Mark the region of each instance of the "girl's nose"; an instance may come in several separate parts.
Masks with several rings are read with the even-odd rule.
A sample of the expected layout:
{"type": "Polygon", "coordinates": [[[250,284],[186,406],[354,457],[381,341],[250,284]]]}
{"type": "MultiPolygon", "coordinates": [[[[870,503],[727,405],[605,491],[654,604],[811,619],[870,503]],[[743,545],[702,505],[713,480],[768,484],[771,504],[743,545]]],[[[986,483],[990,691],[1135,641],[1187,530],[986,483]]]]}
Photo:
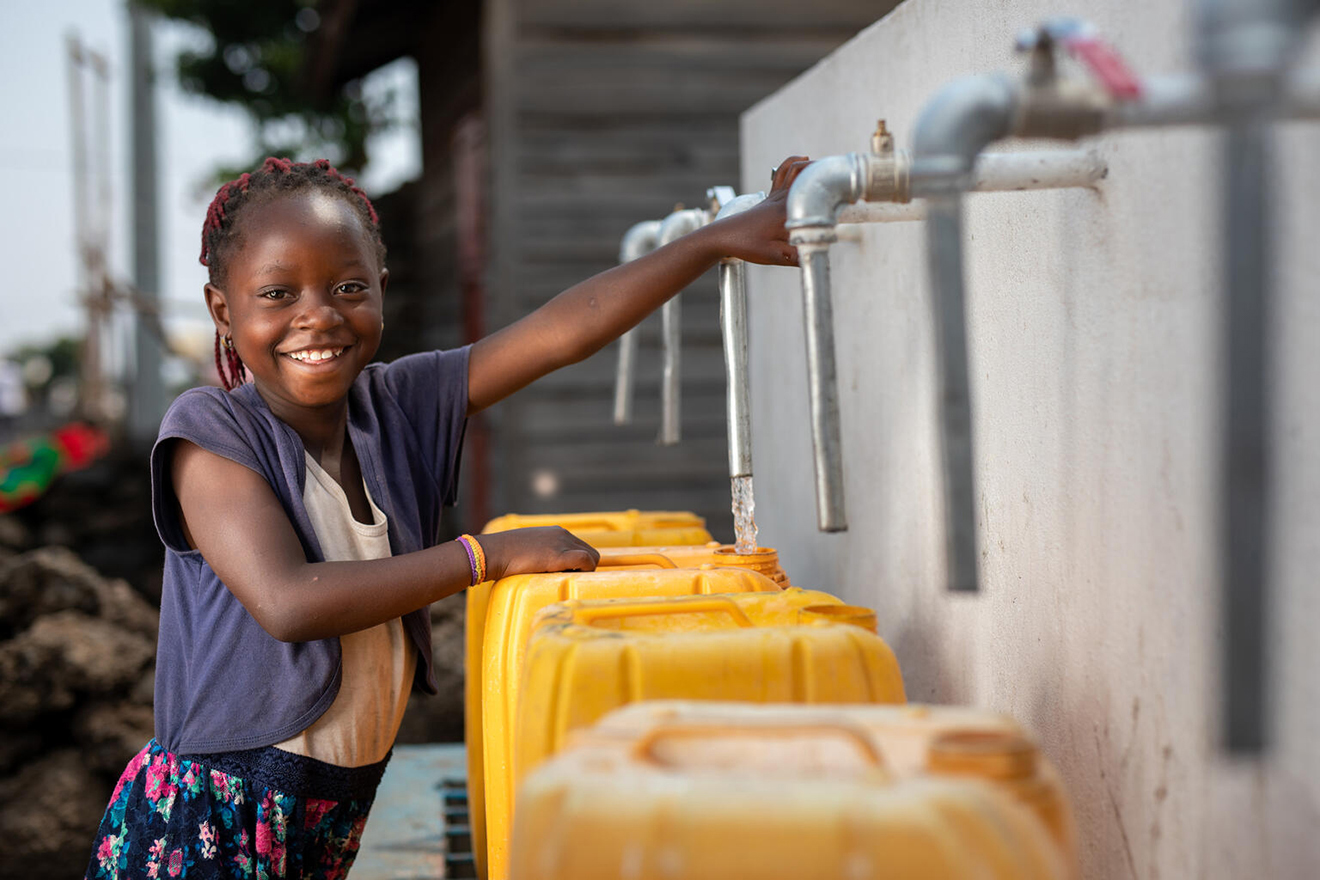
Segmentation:
{"type": "Polygon", "coordinates": [[[337,326],[343,323],[343,317],[332,301],[327,297],[315,295],[304,297],[302,301],[302,307],[299,311],[294,324],[301,329],[322,329],[337,326]]]}

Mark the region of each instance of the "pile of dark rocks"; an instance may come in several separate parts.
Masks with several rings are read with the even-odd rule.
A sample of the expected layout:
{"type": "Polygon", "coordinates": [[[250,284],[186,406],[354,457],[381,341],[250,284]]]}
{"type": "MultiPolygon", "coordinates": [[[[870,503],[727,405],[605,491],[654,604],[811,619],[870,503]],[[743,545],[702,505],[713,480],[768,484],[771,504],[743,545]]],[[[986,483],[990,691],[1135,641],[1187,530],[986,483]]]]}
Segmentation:
{"type": "Polygon", "coordinates": [[[43,547],[20,553],[11,548],[27,542],[12,519],[0,518],[0,841],[0,877],[61,878],[79,876],[85,870],[97,825],[117,778],[128,761],[152,736],[152,690],[158,611],[123,580],[105,578],[65,547],[43,547]]]}
{"type": "MultiPolygon", "coordinates": [[[[97,827],[117,779],[128,761],[153,736],[153,683],[163,550],[151,521],[146,456],[115,453],[86,470],[64,476],[37,503],[0,518],[0,878],[19,877],[39,880],[83,876],[97,827]]],[[[413,696],[398,742],[461,741],[463,733],[464,594],[459,594],[432,606],[434,653],[441,694],[434,697],[413,696]]]]}

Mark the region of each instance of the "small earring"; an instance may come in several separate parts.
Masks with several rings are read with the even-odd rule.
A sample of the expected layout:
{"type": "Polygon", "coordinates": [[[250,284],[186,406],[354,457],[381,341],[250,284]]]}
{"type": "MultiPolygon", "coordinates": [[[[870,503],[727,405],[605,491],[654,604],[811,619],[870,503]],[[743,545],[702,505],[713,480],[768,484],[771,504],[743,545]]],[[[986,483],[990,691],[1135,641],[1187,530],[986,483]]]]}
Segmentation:
{"type": "Polygon", "coordinates": [[[246,370],[233,345],[232,335],[227,333],[222,337],[217,328],[215,342],[215,357],[216,367],[222,384],[226,391],[231,390],[246,381],[246,370]]]}

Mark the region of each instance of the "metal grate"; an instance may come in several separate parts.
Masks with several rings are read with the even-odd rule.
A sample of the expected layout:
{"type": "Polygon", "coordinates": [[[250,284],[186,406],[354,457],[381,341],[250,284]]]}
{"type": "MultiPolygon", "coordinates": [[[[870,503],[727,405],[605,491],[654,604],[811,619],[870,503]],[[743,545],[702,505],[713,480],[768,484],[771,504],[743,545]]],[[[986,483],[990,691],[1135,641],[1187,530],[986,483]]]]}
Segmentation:
{"type": "Polygon", "coordinates": [[[446,778],[439,783],[442,796],[445,844],[444,873],[445,878],[477,878],[469,819],[469,806],[465,778],[446,778]]]}

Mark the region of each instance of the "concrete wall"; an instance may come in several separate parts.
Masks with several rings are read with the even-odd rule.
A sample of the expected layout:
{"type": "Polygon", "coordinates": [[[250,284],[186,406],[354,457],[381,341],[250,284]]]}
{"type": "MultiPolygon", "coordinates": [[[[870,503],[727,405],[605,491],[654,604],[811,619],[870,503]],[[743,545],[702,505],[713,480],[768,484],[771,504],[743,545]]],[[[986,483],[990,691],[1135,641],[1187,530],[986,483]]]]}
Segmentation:
{"type": "MultiPolygon", "coordinates": [[[[1280,136],[1279,293],[1271,344],[1277,376],[1273,652],[1275,747],[1266,761],[1230,762],[1218,753],[1217,482],[1221,387],[1219,222],[1215,140],[1203,131],[1128,133],[1095,141],[1111,168],[1098,191],[973,195],[968,200],[968,304],[983,593],[951,597],[944,589],[931,311],[919,223],[866,227],[862,242],[836,244],[832,256],[850,532],[828,536],[815,531],[799,287],[796,271],[752,269],[752,358],[757,515],[763,544],[777,547],[795,584],[826,587],[880,610],[881,631],[898,652],[913,700],[979,704],[1011,713],[1029,725],[1064,774],[1074,796],[1087,878],[1320,877],[1320,692],[1316,633],[1320,624],[1320,262],[1320,125],[1291,124],[1280,136]]],[[[1010,49],[1017,30],[1052,14],[1084,14],[1098,24],[1141,72],[1175,72],[1192,68],[1186,4],[1143,0],[961,2],[910,0],[743,117],[743,190],[764,188],[770,168],[791,151],[821,156],[862,149],[878,115],[907,147],[921,104],[946,80],[969,73],[1019,67],[1010,49]]],[[[1320,65],[1314,38],[1305,57],[1320,65]]]]}

